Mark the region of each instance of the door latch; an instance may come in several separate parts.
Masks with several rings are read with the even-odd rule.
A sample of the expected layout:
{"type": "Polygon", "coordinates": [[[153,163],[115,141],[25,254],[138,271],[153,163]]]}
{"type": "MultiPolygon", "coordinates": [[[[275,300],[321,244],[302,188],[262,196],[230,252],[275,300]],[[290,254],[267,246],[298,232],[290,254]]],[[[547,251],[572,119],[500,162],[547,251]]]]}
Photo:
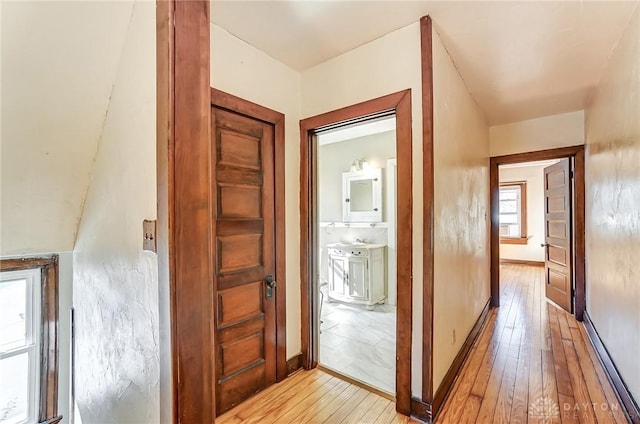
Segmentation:
{"type": "Polygon", "coordinates": [[[271,299],[273,296],[273,290],[276,286],[276,282],[273,276],[269,274],[269,275],[266,276],[265,281],[265,286],[266,284],[265,291],[265,295],[266,299],[271,299]]]}

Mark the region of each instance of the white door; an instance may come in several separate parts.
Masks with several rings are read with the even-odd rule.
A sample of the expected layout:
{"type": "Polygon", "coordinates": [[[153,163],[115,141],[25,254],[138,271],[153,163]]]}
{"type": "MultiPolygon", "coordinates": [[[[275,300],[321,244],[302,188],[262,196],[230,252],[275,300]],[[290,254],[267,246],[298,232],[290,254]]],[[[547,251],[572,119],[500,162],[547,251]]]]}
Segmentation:
{"type": "Polygon", "coordinates": [[[330,256],[329,260],[330,262],[330,270],[329,277],[330,291],[342,295],[346,295],[349,293],[347,285],[348,281],[347,272],[348,262],[345,258],[333,256],[330,256]]]}
{"type": "Polygon", "coordinates": [[[364,299],[368,299],[368,293],[367,264],[368,263],[367,259],[359,258],[350,258],[348,266],[348,277],[349,295],[353,298],[364,299]]]}

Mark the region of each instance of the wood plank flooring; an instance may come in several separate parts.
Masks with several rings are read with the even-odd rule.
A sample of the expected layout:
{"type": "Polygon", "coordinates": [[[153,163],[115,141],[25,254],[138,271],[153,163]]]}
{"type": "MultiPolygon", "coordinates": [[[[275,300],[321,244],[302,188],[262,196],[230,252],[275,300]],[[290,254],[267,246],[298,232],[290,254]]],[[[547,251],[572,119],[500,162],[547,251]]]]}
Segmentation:
{"type": "MultiPolygon", "coordinates": [[[[627,423],[623,411],[581,324],[570,315],[547,301],[544,294],[544,268],[522,265],[502,265],[501,270],[501,308],[491,310],[485,326],[473,347],[435,423],[537,423],[627,423]]],[[[395,403],[319,370],[298,372],[286,380],[270,387],[217,419],[219,424],[254,423],[266,424],[343,423],[383,424],[396,423],[410,423],[410,419],[395,412],[395,403]]]]}
{"type": "Polygon", "coordinates": [[[484,329],[472,349],[455,384],[436,421],[439,423],[627,423],[622,408],[587,337],[584,327],[568,313],[546,301],[544,290],[544,268],[524,265],[501,265],[501,307],[491,311],[484,329]]]}
{"type": "Polygon", "coordinates": [[[264,390],[216,419],[216,424],[256,423],[263,424],[301,424],[310,423],[353,424],[357,423],[378,424],[392,424],[409,423],[413,421],[395,411],[395,403],[359,387],[316,369],[309,371],[299,371],[287,379],[264,390]]]}

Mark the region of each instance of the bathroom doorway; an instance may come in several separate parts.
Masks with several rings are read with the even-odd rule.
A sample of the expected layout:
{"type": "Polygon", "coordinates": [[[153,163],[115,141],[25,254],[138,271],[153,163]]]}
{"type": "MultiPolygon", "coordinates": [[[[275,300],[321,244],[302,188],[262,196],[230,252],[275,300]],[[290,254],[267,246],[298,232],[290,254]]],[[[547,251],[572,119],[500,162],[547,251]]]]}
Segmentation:
{"type": "Polygon", "coordinates": [[[394,397],[395,388],[396,300],[396,216],[396,118],[392,115],[321,133],[317,137],[317,245],[315,250],[318,269],[319,323],[319,366],[394,397]]]}
{"type": "Polygon", "coordinates": [[[411,90],[406,90],[301,120],[301,202],[301,280],[302,364],[307,370],[319,366],[339,377],[356,383],[369,390],[395,399],[397,412],[409,415],[411,399],[412,265],[412,227],[413,217],[412,192],[411,90]],[[375,144],[383,144],[387,150],[368,151],[375,144]],[[361,133],[347,137],[348,131],[361,133]],[[370,137],[366,142],[355,140],[370,137]],[[363,127],[369,134],[363,134],[363,127]]]}

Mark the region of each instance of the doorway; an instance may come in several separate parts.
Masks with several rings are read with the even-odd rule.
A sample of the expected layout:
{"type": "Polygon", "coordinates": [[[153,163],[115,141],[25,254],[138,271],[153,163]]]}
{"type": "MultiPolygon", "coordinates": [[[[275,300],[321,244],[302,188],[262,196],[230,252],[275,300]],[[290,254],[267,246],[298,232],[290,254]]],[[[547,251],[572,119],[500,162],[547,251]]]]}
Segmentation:
{"type": "Polygon", "coordinates": [[[491,206],[491,280],[492,306],[500,306],[500,262],[540,266],[544,267],[545,297],[581,320],[585,309],[585,291],[584,196],[584,145],[491,158],[490,174],[491,206]]]}
{"type": "Polygon", "coordinates": [[[396,283],[395,215],[396,185],[396,118],[396,114],[317,134],[317,180],[315,196],[317,200],[317,243],[315,250],[318,267],[319,324],[319,365],[329,370],[379,391],[391,397],[395,396],[396,283]]]}
{"type": "MultiPolygon", "coordinates": [[[[391,386],[377,387],[380,392],[395,395],[397,412],[410,413],[411,365],[411,338],[412,200],[411,120],[410,89],[301,121],[301,277],[303,364],[307,370],[334,360],[328,367],[341,374],[345,373],[326,346],[321,347],[323,337],[363,336],[356,327],[349,328],[348,314],[352,316],[376,312],[378,317],[389,315],[387,301],[395,296],[395,321],[390,324],[395,351],[391,386]],[[392,122],[395,135],[395,150],[383,160],[354,153],[341,160],[346,162],[332,172],[333,184],[321,180],[322,152],[324,140],[337,132],[363,123],[392,122]],[[384,186],[389,186],[389,169],[395,169],[395,206],[391,206],[384,186]],[[395,228],[394,242],[388,243],[390,235],[382,223],[390,217],[403,224],[395,228]],[[395,278],[387,279],[388,271],[395,266],[395,278]],[[389,250],[396,250],[389,262],[389,250]],[[323,189],[326,197],[323,211],[323,189]],[[396,162],[387,163],[392,156],[396,162]]],[[[378,334],[380,340],[367,340],[388,345],[389,337],[378,334]]],[[[360,375],[353,375],[350,379],[372,386],[360,375]]],[[[364,371],[376,372],[365,366],[364,371]]],[[[361,323],[369,325],[365,318],[361,323]]]]}

